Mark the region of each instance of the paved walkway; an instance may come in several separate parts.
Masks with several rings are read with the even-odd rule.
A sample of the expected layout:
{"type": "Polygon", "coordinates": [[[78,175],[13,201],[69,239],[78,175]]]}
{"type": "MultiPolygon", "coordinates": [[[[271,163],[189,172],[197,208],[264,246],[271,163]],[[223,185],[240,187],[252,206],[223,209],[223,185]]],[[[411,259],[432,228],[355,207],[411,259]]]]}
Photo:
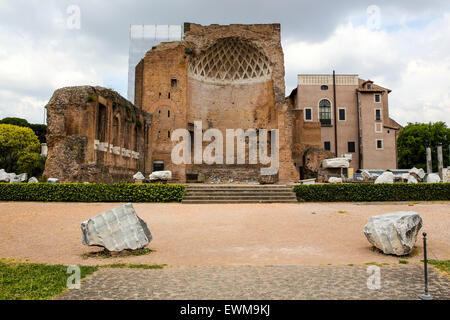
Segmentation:
{"type": "MultiPolygon", "coordinates": [[[[73,290],[60,295],[57,299],[166,299],[194,300],[213,299],[244,299],[266,300],[279,299],[283,300],[322,299],[417,299],[423,291],[423,270],[421,265],[381,266],[381,288],[377,290],[367,289],[367,281],[371,274],[367,273],[367,266],[269,266],[261,267],[253,266],[169,267],[161,270],[119,269],[103,268],[84,280],[80,290],[73,290]]],[[[450,299],[450,277],[442,276],[432,268],[430,274],[430,293],[434,299],[450,299]]]]}

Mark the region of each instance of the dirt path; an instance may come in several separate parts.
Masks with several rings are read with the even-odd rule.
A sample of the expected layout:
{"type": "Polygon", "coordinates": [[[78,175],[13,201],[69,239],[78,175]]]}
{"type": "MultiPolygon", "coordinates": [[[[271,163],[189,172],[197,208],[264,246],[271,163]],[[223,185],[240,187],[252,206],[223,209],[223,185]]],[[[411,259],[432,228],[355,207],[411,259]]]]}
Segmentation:
{"type": "MultiPolygon", "coordinates": [[[[362,231],[365,224],[372,215],[398,211],[415,211],[420,213],[424,221],[423,231],[428,231],[429,259],[450,259],[450,202],[434,203],[421,203],[410,206],[404,203],[396,204],[363,204],[341,203],[321,204],[315,203],[283,204],[208,205],[156,204],[134,204],[137,214],[148,223],[154,239],[148,247],[157,251],[145,256],[106,259],[96,258],[83,259],[82,254],[101,250],[81,245],[80,222],[121,204],[103,203],[90,204],[82,203],[34,203],[0,202],[0,258],[12,258],[44,263],[79,264],[89,265],[119,263],[167,264],[172,266],[269,265],[361,264],[371,262],[398,264],[399,257],[385,256],[372,250],[362,231]]],[[[422,241],[420,236],[414,256],[405,259],[411,262],[419,262],[422,254],[422,241]]]]}

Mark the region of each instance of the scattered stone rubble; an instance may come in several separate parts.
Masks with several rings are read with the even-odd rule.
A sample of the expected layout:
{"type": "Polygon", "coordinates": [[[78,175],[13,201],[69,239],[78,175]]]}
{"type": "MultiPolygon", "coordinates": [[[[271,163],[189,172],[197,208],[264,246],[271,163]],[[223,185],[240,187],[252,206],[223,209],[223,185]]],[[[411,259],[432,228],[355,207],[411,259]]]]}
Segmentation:
{"type": "Polygon", "coordinates": [[[328,180],[329,183],[334,184],[339,184],[343,183],[343,179],[338,177],[330,177],[328,180]]]}
{"type": "Polygon", "coordinates": [[[375,180],[375,184],[383,183],[387,183],[391,184],[394,183],[394,175],[392,172],[386,171],[375,180]]]}
{"type": "Polygon", "coordinates": [[[417,184],[418,182],[418,181],[414,176],[410,175],[409,175],[407,179],[407,183],[412,183],[417,184]]]}
{"type": "Polygon", "coordinates": [[[423,180],[425,176],[425,171],[422,169],[418,169],[414,167],[409,171],[409,174],[415,178],[418,182],[423,182],[423,180]]]}
{"type": "Polygon", "coordinates": [[[351,160],[347,158],[332,158],[330,159],[326,159],[322,161],[322,167],[326,169],[329,168],[349,168],[350,166],[350,162],[351,160]]]}
{"type": "Polygon", "coordinates": [[[140,172],[137,172],[133,177],[133,179],[136,181],[134,182],[141,183],[145,180],[145,176],[140,172]]]}
{"type": "Polygon", "coordinates": [[[443,182],[446,183],[450,183],[450,167],[446,168],[444,168],[443,171],[443,182]]]}
{"type": "Polygon", "coordinates": [[[427,183],[437,183],[441,182],[441,180],[438,174],[434,173],[431,173],[427,175],[426,180],[427,183]]]}
{"type": "Polygon", "coordinates": [[[24,173],[17,175],[14,173],[7,173],[4,169],[0,169],[0,182],[3,182],[8,183],[6,182],[13,183],[22,183],[27,182],[28,177],[28,173],[24,173]]]}
{"type": "Polygon", "coordinates": [[[0,182],[9,182],[9,177],[8,173],[6,173],[4,169],[0,169],[0,182]]]}
{"type": "Polygon", "coordinates": [[[38,179],[34,177],[31,177],[28,181],[28,183],[39,183],[38,179]]]}
{"type": "Polygon", "coordinates": [[[151,173],[149,177],[149,180],[152,181],[168,181],[172,179],[172,172],[170,171],[154,171],[156,172],[151,173]]]}

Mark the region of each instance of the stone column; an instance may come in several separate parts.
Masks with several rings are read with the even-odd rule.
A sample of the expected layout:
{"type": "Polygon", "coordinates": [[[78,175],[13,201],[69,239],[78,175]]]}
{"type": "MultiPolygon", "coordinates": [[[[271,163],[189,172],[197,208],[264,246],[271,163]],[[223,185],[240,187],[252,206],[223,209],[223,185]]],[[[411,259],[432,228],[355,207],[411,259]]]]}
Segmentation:
{"type": "Polygon", "coordinates": [[[439,175],[442,181],[443,179],[443,160],[442,145],[439,145],[437,148],[438,165],[438,169],[439,175]]]}
{"type": "Polygon", "coordinates": [[[432,173],[432,157],[431,148],[428,147],[426,150],[427,156],[427,172],[428,174],[432,173]]]}
{"type": "Polygon", "coordinates": [[[46,143],[42,143],[41,146],[41,156],[47,157],[48,153],[48,147],[46,143]]]}

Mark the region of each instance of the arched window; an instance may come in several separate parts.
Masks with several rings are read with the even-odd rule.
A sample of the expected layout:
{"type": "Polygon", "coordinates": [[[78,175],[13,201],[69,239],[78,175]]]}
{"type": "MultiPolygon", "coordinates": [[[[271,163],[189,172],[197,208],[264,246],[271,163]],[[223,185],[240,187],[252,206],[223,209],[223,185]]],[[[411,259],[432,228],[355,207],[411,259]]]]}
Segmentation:
{"type": "Polygon", "coordinates": [[[319,102],[319,118],[322,126],[330,126],[331,124],[331,104],[329,100],[325,99],[324,99],[319,102]]]}
{"type": "Polygon", "coordinates": [[[136,125],[134,128],[134,151],[137,151],[138,149],[138,128],[136,125]]]}
{"type": "Polygon", "coordinates": [[[107,115],[107,110],[105,106],[101,104],[99,104],[99,108],[97,120],[97,133],[96,138],[101,142],[105,142],[106,140],[106,135],[107,115]]]}
{"type": "Polygon", "coordinates": [[[321,88],[321,90],[328,90],[328,86],[326,85],[322,85],[321,88]]]}
{"type": "Polygon", "coordinates": [[[113,121],[113,146],[119,146],[119,136],[120,132],[119,131],[119,118],[120,117],[116,116],[113,121]]]}

